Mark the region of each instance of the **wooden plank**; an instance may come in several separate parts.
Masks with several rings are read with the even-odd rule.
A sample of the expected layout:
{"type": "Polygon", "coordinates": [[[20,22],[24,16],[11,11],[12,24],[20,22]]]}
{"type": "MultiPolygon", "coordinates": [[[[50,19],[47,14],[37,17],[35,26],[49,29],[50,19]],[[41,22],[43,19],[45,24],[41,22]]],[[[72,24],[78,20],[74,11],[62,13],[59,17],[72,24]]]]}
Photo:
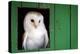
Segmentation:
{"type": "Polygon", "coordinates": [[[68,5],[57,5],[56,3],[55,8],[55,49],[69,49],[70,47],[70,6],[68,5]]]}
{"type": "Polygon", "coordinates": [[[71,8],[71,48],[74,49],[78,48],[78,6],[76,5],[72,5],[71,8]]]}
{"type": "Polygon", "coordinates": [[[55,24],[54,19],[54,4],[51,4],[50,7],[50,48],[53,50],[55,50],[55,37],[54,34],[55,36],[54,29],[54,22],[55,24]]]}
{"type": "Polygon", "coordinates": [[[18,19],[17,21],[18,17],[18,14],[17,13],[18,9],[17,11],[18,7],[21,7],[21,2],[17,2],[13,1],[12,3],[11,1],[11,52],[17,52],[17,47],[18,43],[17,38],[18,40],[18,34],[17,30],[18,30],[17,26],[18,22],[17,24],[18,19]]]}
{"type": "Polygon", "coordinates": [[[22,2],[21,5],[22,7],[31,8],[38,8],[38,3],[33,2],[35,3],[31,2],[22,2]]]}

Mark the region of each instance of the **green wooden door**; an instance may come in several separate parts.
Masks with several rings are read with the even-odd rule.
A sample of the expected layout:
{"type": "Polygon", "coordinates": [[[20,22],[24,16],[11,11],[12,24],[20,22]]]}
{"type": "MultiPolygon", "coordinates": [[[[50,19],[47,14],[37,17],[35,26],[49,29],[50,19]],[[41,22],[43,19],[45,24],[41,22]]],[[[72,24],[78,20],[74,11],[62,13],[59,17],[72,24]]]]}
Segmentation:
{"type": "Polygon", "coordinates": [[[54,18],[54,25],[55,23],[54,28],[55,34],[54,32],[55,36],[54,34],[55,38],[55,49],[73,49],[78,48],[78,36],[77,32],[78,34],[77,27],[78,22],[77,24],[78,20],[77,22],[78,18],[77,20],[78,16],[78,12],[77,5],[55,5],[54,12],[55,10],[54,15],[55,13],[54,18]]]}
{"type": "Polygon", "coordinates": [[[54,12],[55,16],[55,26],[54,24],[55,28],[54,27],[55,30],[55,49],[69,49],[70,47],[70,6],[68,5],[55,5],[55,14],[54,12]]]}

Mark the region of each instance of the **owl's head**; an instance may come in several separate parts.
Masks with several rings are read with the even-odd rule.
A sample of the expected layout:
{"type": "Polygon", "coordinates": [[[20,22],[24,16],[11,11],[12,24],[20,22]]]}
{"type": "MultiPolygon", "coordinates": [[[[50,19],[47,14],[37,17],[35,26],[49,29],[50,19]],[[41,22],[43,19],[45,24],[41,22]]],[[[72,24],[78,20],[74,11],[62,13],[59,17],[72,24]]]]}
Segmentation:
{"type": "Polygon", "coordinates": [[[43,25],[43,18],[44,18],[42,14],[38,12],[35,12],[31,11],[33,12],[29,12],[25,15],[24,24],[24,30],[28,30],[35,29],[42,25],[43,25]]]}

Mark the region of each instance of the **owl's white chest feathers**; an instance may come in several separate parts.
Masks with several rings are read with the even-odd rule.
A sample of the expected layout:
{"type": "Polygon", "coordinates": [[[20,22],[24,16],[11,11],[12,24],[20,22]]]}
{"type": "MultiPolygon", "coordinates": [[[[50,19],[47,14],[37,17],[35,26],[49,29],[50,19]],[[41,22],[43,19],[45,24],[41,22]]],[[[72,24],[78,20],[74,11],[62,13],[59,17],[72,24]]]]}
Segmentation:
{"type": "Polygon", "coordinates": [[[24,38],[25,42],[24,41],[25,48],[29,49],[33,49],[40,48],[44,43],[44,35],[45,29],[43,28],[39,28],[35,29],[28,33],[25,32],[26,35],[24,36],[28,38],[24,38]]]}
{"type": "Polygon", "coordinates": [[[44,23],[44,17],[41,13],[32,11],[33,12],[29,12],[25,15],[24,24],[24,30],[25,30],[23,42],[23,47],[25,50],[28,49],[29,49],[29,50],[42,48],[47,46],[48,41],[48,37],[46,29],[44,23]]]}

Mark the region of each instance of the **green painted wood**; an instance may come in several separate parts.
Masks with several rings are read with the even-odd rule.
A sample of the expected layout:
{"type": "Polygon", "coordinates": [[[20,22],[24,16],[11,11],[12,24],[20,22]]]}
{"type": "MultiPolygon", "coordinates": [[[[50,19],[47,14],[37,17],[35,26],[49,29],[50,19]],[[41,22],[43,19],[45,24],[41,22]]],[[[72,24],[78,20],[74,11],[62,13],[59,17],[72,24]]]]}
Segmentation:
{"type": "Polygon", "coordinates": [[[50,9],[50,4],[46,3],[38,3],[38,8],[46,9],[50,9]]]}
{"type": "Polygon", "coordinates": [[[52,4],[50,4],[50,47],[53,51],[55,48],[55,38],[54,35],[55,37],[54,33],[55,35],[54,28],[54,5],[52,4]]]}
{"type": "Polygon", "coordinates": [[[57,5],[56,3],[55,8],[55,26],[54,24],[55,28],[54,27],[55,30],[55,49],[70,49],[70,6],[68,5],[57,5]]]}
{"type": "Polygon", "coordinates": [[[38,8],[38,3],[28,2],[22,2],[21,5],[22,7],[31,8],[38,8]]]}
{"type": "MultiPolygon", "coordinates": [[[[77,26],[78,28],[77,24],[79,23],[77,23],[78,19],[77,20],[78,16],[77,17],[78,13],[77,6],[73,5],[69,6],[71,5],[66,5],[62,4],[64,5],[59,4],[55,4],[41,3],[26,2],[17,2],[13,1],[12,3],[11,1],[11,48],[12,52],[24,52],[24,50],[18,50],[17,46],[18,44],[17,45],[18,40],[17,42],[18,36],[18,31],[16,30],[18,30],[17,26],[18,22],[17,23],[18,19],[17,17],[18,17],[17,11],[18,13],[18,7],[22,7],[23,9],[23,7],[28,8],[38,8],[45,9],[49,9],[50,14],[48,15],[50,15],[49,20],[50,18],[49,24],[50,22],[49,26],[50,38],[50,48],[40,49],[41,51],[48,50],[52,50],[61,49],[59,50],[64,49],[71,49],[69,48],[76,49],[78,46],[78,36],[77,32],[78,34],[77,28],[78,30],[77,26]]],[[[38,50],[30,50],[33,51],[40,51],[38,50]]]]}
{"type": "Polygon", "coordinates": [[[16,52],[18,50],[17,47],[17,41],[18,37],[17,37],[18,35],[17,28],[18,30],[17,25],[17,20],[18,22],[17,15],[18,17],[17,11],[17,7],[21,7],[21,3],[19,2],[11,2],[11,41],[10,39],[11,43],[11,52],[16,52]]]}
{"type": "Polygon", "coordinates": [[[71,8],[71,48],[74,49],[78,48],[78,6],[76,5],[72,5],[71,8]]]}

